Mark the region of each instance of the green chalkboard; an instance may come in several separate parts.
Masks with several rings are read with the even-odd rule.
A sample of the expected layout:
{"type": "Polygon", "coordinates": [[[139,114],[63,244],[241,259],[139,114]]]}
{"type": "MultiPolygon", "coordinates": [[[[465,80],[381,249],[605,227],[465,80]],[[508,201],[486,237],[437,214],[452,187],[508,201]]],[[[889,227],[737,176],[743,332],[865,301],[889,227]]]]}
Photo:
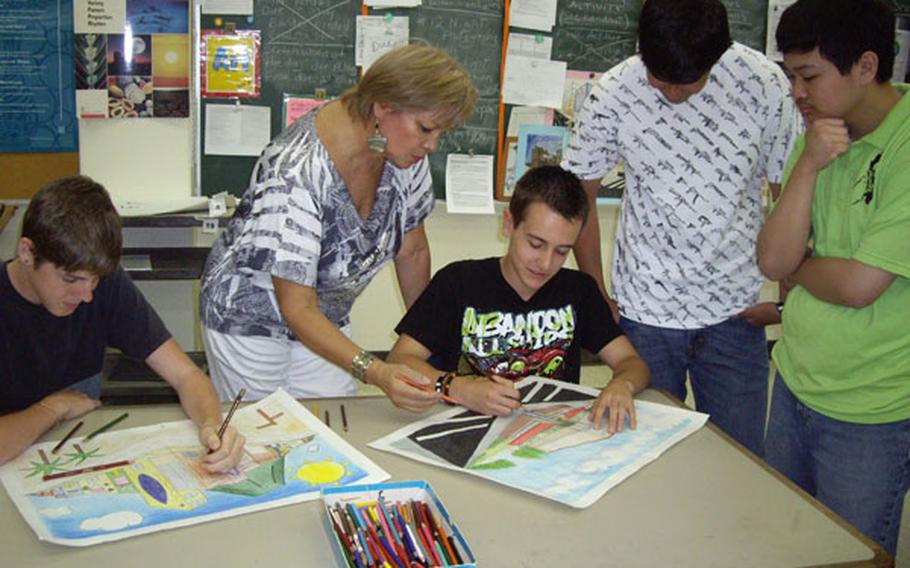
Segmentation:
{"type": "MultiPolygon", "coordinates": [[[[222,29],[228,22],[240,29],[256,29],[261,31],[262,90],[259,98],[241,100],[241,104],[268,105],[271,109],[271,133],[274,137],[282,128],[282,106],[284,93],[311,94],[318,88],[325,89],[328,98],[337,96],[358,79],[358,69],[354,64],[355,16],[361,14],[361,2],[357,0],[256,0],[252,21],[243,16],[221,16],[222,29]]],[[[452,53],[470,73],[481,95],[475,114],[464,127],[445,135],[431,161],[436,196],[444,196],[444,175],[445,157],[450,152],[495,153],[496,144],[503,2],[486,0],[424,0],[420,8],[394,10],[392,14],[409,16],[412,41],[423,41],[452,53]]],[[[225,190],[239,196],[246,189],[256,157],[209,156],[202,154],[199,161],[202,194],[207,196],[225,190]]],[[[203,99],[201,119],[206,120],[205,106],[211,104],[234,104],[233,100],[203,99]]],[[[206,15],[201,22],[201,29],[215,29],[215,15],[206,15]]]]}
{"type": "MultiPolygon", "coordinates": [[[[258,0],[254,4],[253,18],[242,16],[221,16],[222,26],[233,24],[238,29],[255,29],[261,32],[261,68],[262,85],[260,98],[242,100],[241,104],[268,105],[271,109],[271,132],[273,136],[281,131],[283,93],[312,94],[318,88],[324,88],[328,96],[336,96],[358,79],[357,69],[354,65],[354,40],[355,16],[360,13],[361,2],[356,0],[258,0]]],[[[211,156],[202,154],[199,160],[202,195],[211,195],[225,190],[239,196],[246,189],[256,157],[211,156]]],[[[206,121],[205,107],[209,104],[234,104],[233,100],[202,99],[201,121],[206,121]]],[[[207,15],[201,19],[201,29],[218,29],[215,24],[216,15],[207,15]]]]}
{"type": "MultiPolygon", "coordinates": [[[[239,29],[255,29],[261,32],[262,89],[260,98],[241,100],[241,104],[268,105],[271,109],[271,136],[281,131],[283,94],[311,94],[322,88],[331,99],[356,82],[359,70],[354,64],[355,17],[361,13],[362,0],[256,0],[253,17],[204,15],[200,22],[201,29],[217,29],[215,18],[220,17],[222,30],[227,23],[239,29]]],[[[445,49],[463,64],[470,74],[480,95],[475,113],[463,127],[445,135],[431,161],[436,196],[444,196],[446,155],[456,153],[496,154],[499,112],[500,70],[504,0],[424,0],[419,7],[377,11],[370,13],[410,17],[410,38],[445,49]]],[[[559,0],[557,21],[552,33],[554,59],[566,61],[569,69],[604,71],[634,53],[641,0],[559,0]]],[[[199,175],[204,196],[226,190],[238,196],[245,190],[256,158],[199,155],[199,175]]],[[[764,49],[767,0],[726,0],[733,38],[758,49],[764,49]]],[[[203,99],[200,115],[204,125],[206,104],[234,104],[233,100],[203,99]]],[[[910,0],[894,0],[909,10],[910,0]]]]}

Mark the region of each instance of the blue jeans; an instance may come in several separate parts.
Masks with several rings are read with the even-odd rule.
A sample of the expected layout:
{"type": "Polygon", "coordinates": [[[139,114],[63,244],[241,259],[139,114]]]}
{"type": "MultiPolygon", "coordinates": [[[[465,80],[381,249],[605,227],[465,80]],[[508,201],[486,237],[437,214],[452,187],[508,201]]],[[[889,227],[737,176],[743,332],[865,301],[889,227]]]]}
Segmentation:
{"type": "Polygon", "coordinates": [[[82,380],[68,386],[65,390],[81,392],[94,399],[100,399],[101,391],[102,373],[97,374],[82,380]]]}
{"type": "Polygon", "coordinates": [[[894,555],[904,499],[910,485],[910,420],[879,424],[863,424],[840,421],[814,411],[799,401],[787,387],[778,373],[774,383],[766,446],[766,461],[772,466],[894,555]]]}
{"type": "Polygon", "coordinates": [[[733,318],[705,328],[686,330],[660,328],[621,318],[620,326],[651,369],[651,387],[664,389],[681,400],[686,399],[686,379],[688,371],[697,410],[710,415],[710,420],[745,447],[761,458],[763,454],[764,428],[767,407],[769,364],[764,328],[753,326],[743,319],[733,318]]]}

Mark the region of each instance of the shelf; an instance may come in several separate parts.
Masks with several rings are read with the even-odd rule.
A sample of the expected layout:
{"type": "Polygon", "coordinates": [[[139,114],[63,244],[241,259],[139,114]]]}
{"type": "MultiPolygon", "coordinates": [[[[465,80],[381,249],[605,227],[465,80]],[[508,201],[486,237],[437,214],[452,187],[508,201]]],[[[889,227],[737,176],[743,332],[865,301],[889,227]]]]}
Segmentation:
{"type": "Polygon", "coordinates": [[[141,247],[143,248],[124,248],[122,263],[130,276],[134,281],[165,280],[195,280],[200,278],[210,249],[206,247],[185,247],[163,248],[141,247]],[[146,269],[130,269],[134,265],[143,263],[145,259],[146,269]]]}

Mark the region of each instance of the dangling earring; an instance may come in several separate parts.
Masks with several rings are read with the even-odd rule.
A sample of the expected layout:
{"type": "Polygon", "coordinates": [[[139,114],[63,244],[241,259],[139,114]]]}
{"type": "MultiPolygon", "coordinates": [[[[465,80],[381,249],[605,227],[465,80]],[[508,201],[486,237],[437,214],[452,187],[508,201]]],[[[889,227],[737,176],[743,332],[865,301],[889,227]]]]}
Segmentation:
{"type": "Polygon", "coordinates": [[[375,128],[373,133],[367,138],[368,150],[379,153],[383,153],[386,149],[388,138],[380,132],[378,122],[376,122],[375,128]]]}

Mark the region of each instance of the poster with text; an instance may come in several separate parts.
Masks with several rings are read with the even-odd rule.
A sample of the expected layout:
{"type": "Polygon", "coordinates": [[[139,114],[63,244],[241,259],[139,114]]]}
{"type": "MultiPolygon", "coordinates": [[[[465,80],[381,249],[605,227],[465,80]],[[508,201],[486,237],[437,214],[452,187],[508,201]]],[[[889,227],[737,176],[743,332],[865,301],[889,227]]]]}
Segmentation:
{"type": "Polygon", "coordinates": [[[189,117],[190,36],[189,31],[189,0],[74,0],[74,50],[77,115],[81,118],[112,118],[189,117]]]}
{"type": "Polygon", "coordinates": [[[77,127],[74,109],[72,60],[72,0],[32,0],[25,2],[18,0],[0,0],[0,101],[0,152],[71,152],[77,150],[77,127]]]}

